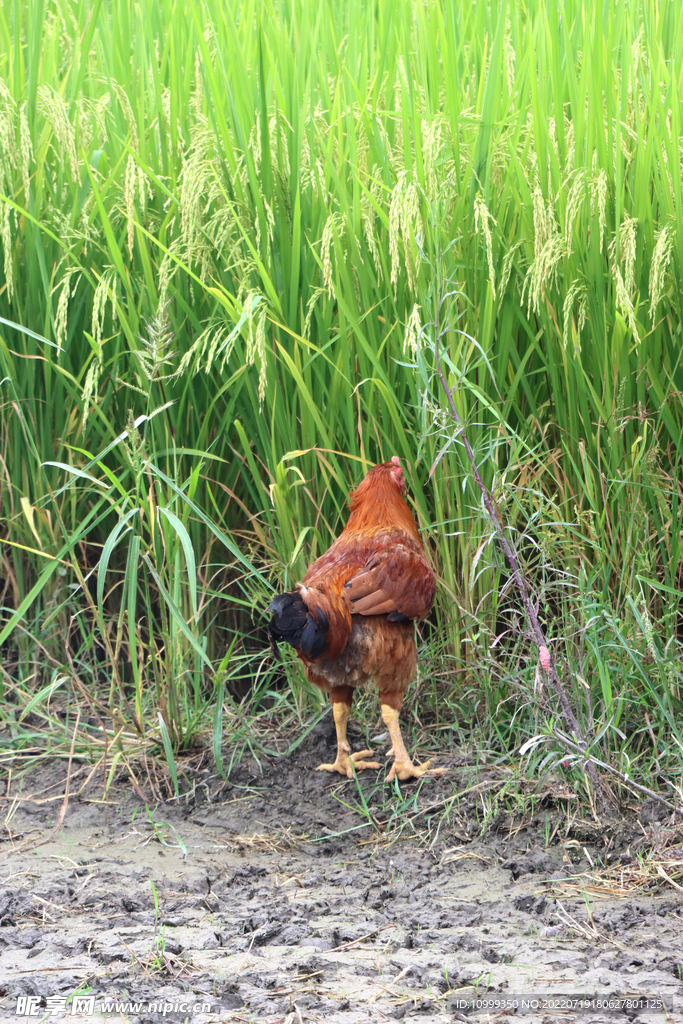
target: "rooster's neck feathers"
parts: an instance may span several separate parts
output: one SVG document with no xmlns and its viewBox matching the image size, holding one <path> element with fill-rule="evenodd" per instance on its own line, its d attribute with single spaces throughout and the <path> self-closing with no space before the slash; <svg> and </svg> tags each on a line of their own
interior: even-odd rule
<svg viewBox="0 0 683 1024">
<path fill-rule="evenodd" d="M 354 532 L 372 533 L 386 530 L 388 525 L 398 527 L 417 539 L 419 535 L 415 521 L 391 474 L 391 470 L 395 468 L 392 463 L 384 463 L 371 470 L 355 491 L 349 496 L 350 515 L 343 533 L 348 534 Z"/>
</svg>

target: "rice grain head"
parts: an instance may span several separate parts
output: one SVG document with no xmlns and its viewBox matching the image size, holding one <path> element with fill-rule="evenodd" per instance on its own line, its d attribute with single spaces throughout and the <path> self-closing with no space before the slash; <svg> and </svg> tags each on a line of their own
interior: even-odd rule
<svg viewBox="0 0 683 1024">
<path fill-rule="evenodd" d="M 509 32 L 509 21 L 508 23 L 508 31 L 506 32 L 504 44 L 505 68 L 508 93 L 510 97 L 514 96 L 516 55 Z"/>
<path fill-rule="evenodd" d="M 277 156 L 279 152 L 282 163 L 282 172 L 288 181 L 290 174 L 289 145 L 288 146 L 287 128 L 292 130 L 291 126 L 284 116 L 284 113 L 280 111 L 279 115 L 273 115 L 269 120 L 269 134 L 271 153 L 273 158 L 274 166 L 278 165 Z"/>
<path fill-rule="evenodd" d="M 361 216 L 366 243 L 370 252 L 378 279 L 382 280 L 382 273 L 381 256 L 375 229 L 376 213 L 375 207 L 371 199 L 364 190 L 361 200 Z M 379 168 L 375 165 L 372 172 L 372 178 L 380 174 Z M 374 179 L 371 186 L 371 194 L 374 199 Z"/>
<path fill-rule="evenodd" d="M 386 160 L 391 167 L 394 163 L 394 153 L 392 145 L 387 132 L 385 124 L 382 120 L 377 120 L 375 123 L 375 127 L 377 128 L 380 138 L 384 147 Z"/>
<path fill-rule="evenodd" d="M 671 224 L 665 224 L 655 235 L 655 243 L 651 260 L 649 277 L 650 317 L 654 322 L 657 306 L 662 297 L 664 289 L 664 278 L 671 256 L 673 241 L 673 232 Z"/>
<path fill-rule="evenodd" d="M 596 176 L 594 176 L 591 182 L 591 215 L 594 215 L 595 209 L 597 204 L 598 218 L 599 242 L 599 252 L 602 253 L 603 249 L 603 245 L 606 228 L 606 214 L 608 187 L 608 181 L 607 174 L 604 168 L 601 168 Z M 593 170 L 595 171 L 597 160 L 597 152 L 595 152 L 593 158 Z"/>
<path fill-rule="evenodd" d="M 557 233 L 553 233 L 546 242 L 542 250 L 532 263 L 527 272 L 522 293 L 522 304 L 526 291 L 527 299 L 527 316 L 529 316 L 532 308 L 537 316 L 541 310 L 541 305 L 548 287 L 557 284 L 560 263 L 566 253 L 563 238 Z"/>
<path fill-rule="evenodd" d="M 637 219 L 624 213 L 624 218 L 620 228 L 619 237 L 620 257 L 624 264 L 624 285 L 628 294 L 632 295 L 635 290 L 635 272 L 636 250 Z"/>
<path fill-rule="evenodd" d="M 620 269 L 617 265 L 613 265 L 613 277 L 615 285 L 615 303 L 616 307 L 621 313 L 632 331 L 634 338 L 637 342 L 640 340 L 635 313 L 634 307 L 626 288 Z"/>
<path fill-rule="evenodd" d="M 207 189 L 210 185 L 212 174 L 210 160 L 212 141 L 209 133 L 205 132 L 195 139 L 193 150 L 186 160 L 182 170 L 182 181 L 180 195 L 181 234 L 188 262 L 193 262 L 196 258 L 201 236 L 203 206 Z"/>
<path fill-rule="evenodd" d="M 495 219 L 488 209 L 485 202 L 480 192 L 476 193 L 474 204 L 475 226 L 475 233 L 482 232 L 484 237 L 486 257 L 489 271 L 489 277 L 494 301 L 496 297 L 496 278 L 492 252 L 492 238 L 491 227 L 496 225 Z"/>
<path fill-rule="evenodd" d="M 17 153 L 14 122 L 14 103 L 0 78 L 0 192 L 5 195 L 13 195 L 12 168 L 17 164 Z M 2 218 L 0 228 L 3 244 L 6 277 L 9 297 L 11 300 L 13 289 L 11 259 L 11 246 L 10 207 L 7 203 L 3 203 Z"/>
<path fill-rule="evenodd" d="M 569 339 L 569 331 L 574 304 L 578 299 L 579 305 L 577 331 L 577 341 L 574 348 L 579 349 L 581 333 L 587 319 L 587 289 L 584 281 L 578 279 L 573 282 L 568 291 L 563 304 L 563 346 L 567 350 Z"/>
<path fill-rule="evenodd" d="M 303 332 L 303 336 L 306 340 L 310 340 L 310 335 L 312 319 L 315 306 L 319 297 L 325 293 L 325 287 L 316 287 L 312 292 L 307 302 L 306 313 Z"/>
<path fill-rule="evenodd" d="M 89 152 L 94 134 L 95 126 L 91 111 L 92 105 L 86 99 L 82 98 L 76 102 L 76 121 L 78 149 L 84 152 Z"/>
<path fill-rule="evenodd" d="M 525 239 L 520 239 L 509 249 L 504 258 L 500 283 L 498 291 L 501 301 L 505 294 L 511 273 L 514 256 L 517 251 L 525 244 Z"/>
<path fill-rule="evenodd" d="M 423 119 L 422 128 L 423 159 L 427 189 L 427 196 L 430 203 L 435 203 L 438 192 L 438 176 L 437 171 L 441 145 L 441 119 L 438 115 L 429 122 Z"/>
<path fill-rule="evenodd" d="M 202 59 L 201 52 L 198 48 L 195 54 L 194 75 L 194 81 L 195 85 L 193 99 L 193 104 L 196 116 L 200 117 L 202 113 L 203 91 Z"/>
<path fill-rule="evenodd" d="M 101 345 L 104 326 L 104 320 L 106 308 L 106 304 L 112 279 L 113 271 L 109 270 L 102 273 L 94 293 L 91 320 L 91 330 L 92 336 L 97 346 L 100 360 L 102 359 L 102 349 Z"/>
<path fill-rule="evenodd" d="M 126 165 L 124 185 L 124 192 L 127 226 L 127 246 L 130 260 L 132 261 L 133 257 L 135 213 L 135 193 L 137 180 L 135 158 L 129 153 Z"/>
<path fill-rule="evenodd" d="M 575 134 L 574 123 L 565 116 L 565 142 L 566 150 L 565 175 L 569 176 L 574 171 L 575 145 Z"/>
<path fill-rule="evenodd" d="M 27 117 L 28 103 L 22 105 L 20 112 L 20 143 L 21 165 L 22 178 L 24 191 L 24 204 L 28 209 L 30 198 L 30 163 L 33 158 L 33 148 Z"/>
<path fill-rule="evenodd" d="M 2 240 L 4 260 L 3 265 L 6 284 L 8 301 L 11 303 L 14 295 L 14 271 L 12 255 L 12 236 L 10 218 L 11 208 L 7 202 L 2 204 L 2 212 L 0 216 L 0 236 Z"/>
<path fill-rule="evenodd" d="M 403 354 L 410 354 L 414 359 L 417 354 L 418 346 L 422 328 L 420 313 L 421 307 L 416 303 L 413 308 L 407 322 L 403 345 Z"/>
<path fill-rule="evenodd" d="M 118 82 L 112 82 L 113 88 L 118 99 L 131 136 L 131 147 L 137 155 L 139 151 L 139 142 L 138 137 L 137 124 L 133 110 L 126 92 Z"/>
<path fill-rule="evenodd" d="M 260 114 L 257 112 L 255 123 L 250 132 L 248 146 L 252 151 L 254 163 L 257 174 L 260 172 L 261 158 L 261 142 L 260 119 Z"/>
<path fill-rule="evenodd" d="M 102 367 L 100 359 L 93 356 L 89 367 L 81 397 L 81 402 L 83 411 L 82 416 L 82 429 L 84 432 L 89 415 L 91 402 L 97 405 L 99 381 Z"/>
<path fill-rule="evenodd" d="M 583 170 L 579 170 L 574 177 L 567 195 L 565 219 L 565 242 L 567 250 L 567 255 L 571 257 L 574 224 L 585 197 L 585 174 Z"/>
<path fill-rule="evenodd" d="M 334 214 L 330 213 L 324 226 L 321 244 L 321 253 L 323 268 L 323 289 L 326 289 L 329 297 L 333 297 L 335 294 L 331 254 L 334 232 Z"/>
<path fill-rule="evenodd" d="M 253 291 L 248 294 L 247 301 L 250 309 L 248 323 L 248 333 L 246 359 L 247 365 L 253 365 L 258 361 L 259 376 L 258 387 L 259 411 L 262 410 L 266 387 L 266 338 L 265 327 L 267 315 L 267 306 L 265 300 L 259 293 Z M 256 330 L 254 334 L 254 320 L 256 320 Z"/>
<path fill-rule="evenodd" d="M 533 196 L 534 247 L 535 259 L 538 259 L 554 231 L 554 219 L 545 202 L 538 180 L 536 180 Z"/>
<path fill-rule="evenodd" d="M 304 130 L 301 143 L 300 168 L 299 172 L 302 192 L 308 187 L 310 187 L 315 198 L 318 198 L 318 189 L 317 174 L 311 160 L 311 155 L 307 132 Z"/>
<path fill-rule="evenodd" d="M 94 131 L 98 147 L 104 149 L 109 140 L 109 136 L 107 126 L 107 116 L 111 117 L 111 113 L 109 109 L 110 95 L 111 94 L 107 93 L 96 101 L 91 102 L 90 106 L 90 110 L 94 125 Z"/>
<path fill-rule="evenodd" d="M 413 179 L 405 189 L 403 197 L 403 206 L 401 220 L 401 234 L 404 246 L 404 265 L 408 280 L 408 284 L 411 292 L 415 294 L 416 286 L 416 272 L 412 257 L 412 238 L 416 238 L 423 233 L 423 228 L 420 211 L 418 185 Z"/>
<path fill-rule="evenodd" d="M 628 75 L 627 112 L 629 124 L 634 127 L 635 117 L 635 91 L 638 86 L 638 76 L 640 71 L 642 54 L 642 37 L 643 33 L 641 28 L 631 47 L 631 64 Z"/>
<path fill-rule="evenodd" d="M 78 182 L 78 164 L 75 141 L 75 131 L 68 117 L 66 105 L 61 95 L 49 86 L 41 85 L 38 89 L 38 107 L 52 128 L 57 144 L 56 154 L 61 158 L 67 156 L 73 181 Z"/>
<path fill-rule="evenodd" d="M 68 306 L 69 298 L 74 296 L 81 274 L 73 270 L 68 272 L 62 280 L 55 319 L 55 340 L 58 349 L 58 353 L 61 353 L 67 336 L 68 320 Z M 71 286 L 71 280 L 75 276 L 76 280 L 72 290 Z M 56 287 L 52 292 L 56 291 Z"/>
</svg>

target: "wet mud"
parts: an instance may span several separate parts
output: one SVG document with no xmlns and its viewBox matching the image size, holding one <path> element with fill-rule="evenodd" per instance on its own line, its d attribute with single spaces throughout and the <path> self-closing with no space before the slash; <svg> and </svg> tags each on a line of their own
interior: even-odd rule
<svg viewBox="0 0 683 1024">
<path fill-rule="evenodd" d="M 394 812 L 399 799 L 378 784 L 382 773 L 364 773 L 362 801 L 355 783 L 310 770 L 332 750 L 331 721 L 323 721 L 290 758 L 240 762 L 227 782 L 200 768 L 189 795 L 147 807 L 122 773 L 105 804 L 97 778 L 79 790 L 76 777 L 63 823 L 57 830 L 63 787 L 54 781 L 62 769 L 53 765 L 5 793 L 6 824 L 0 848 L 0 1019 L 42 1020 L 161 1021 L 368 1024 L 389 1020 L 439 1021 L 683 1021 L 683 893 L 672 877 L 675 852 L 662 861 L 664 874 L 640 869 L 655 847 L 676 851 L 674 825 L 654 809 L 628 810 L 607 820 L 582 817 L 576 802 L 558 789 L 512 813 L 500 794 L 501 773 L 456 762 L 445 776 L 401 788 L 401 815 Z M 585 994 L 608 1001 L 583 1011 L 545 1002 L 548 996 Z M 670 1009 L 636 1007 L 636 997 L 664 998 Z M 523 993 L 537 1004 L 512 1005 Z M 630 1008 L 613 1001 L 631 997 Z"/>
</svg>

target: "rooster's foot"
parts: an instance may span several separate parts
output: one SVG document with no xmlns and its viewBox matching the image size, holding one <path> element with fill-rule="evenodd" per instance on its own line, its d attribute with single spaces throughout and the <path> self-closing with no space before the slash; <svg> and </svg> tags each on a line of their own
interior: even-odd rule
<svg viewBox="0 0 683 1024">
<path fill-rule="evenodd" d="M 432 758 L 426 762 L 420 765 L 414 765 L 409 760 L 403 761 L 395 760 L 385 780 L 387 782 L 392 782 L 396 777 L 401 781 L 406 781 L 412 778 L 420 778 L 426 775 L 431 776 L 439 776 L 446 772 L 447 768 L 429 768 Z"/>
<path fill-rule="evenodd" d="M 344 775 L 350 779 L 354 777 L 354 768 L 356 772 L 365 769 L 378 769 L 382 766 L 374 761 L 365 761 L 364 758 L 374 756 L 374 752 L 370 750 L 353 752 L 352 754 L 339 752 L 334 763 L 330 764 L 320 764 L 316 770 L 334 772 Z"/>
</svg>

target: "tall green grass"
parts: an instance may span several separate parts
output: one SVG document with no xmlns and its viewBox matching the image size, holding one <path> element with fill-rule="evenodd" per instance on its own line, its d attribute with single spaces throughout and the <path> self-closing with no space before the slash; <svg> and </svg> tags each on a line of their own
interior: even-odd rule
<svg viewBox="0 0 683 1024">
<path fill-rule="evenodd" d="M 227 684 L 237 696 L 264 678 L 262 617 L 269 586 L 296 580 L 341 527 L 346 493 L 368 465 L 397 453 L 407 465 L 414 507 L 441 578 L 428 697 L 447 719 L 454 687 L 464 719 L 476 705 L 492 736 L 509 748 L 535 724 L 526 707 L 535 671 L 526 640 L 508 632 L 516 624 L 506 577 L 436 386 L 428 323 L 451 317 L 444 359 L 483 474 L 516 533 L 560 654 L 574 671 L 575 699 L 602 752 L 648 765 L 674 764 L 681 753 L 679 635 L 681 536 L 681 273 L 683 266 L 680 109 L 683 15 L 675 3 L 414 3 L 190 2 L 26 0 L 0 10 L 0 318 L 0 504 L 4 590 L 3 675 L 15 743 L 21 741 L 20 708 L 38 694 L 26 723 L 59 694 L 87 693 L 139 739 L 151 732 L 168 751 L 191 744 L 208 722 L 209 696 Z M 215 672 L 233 638 L 231 659 Z"/>
</svg>

